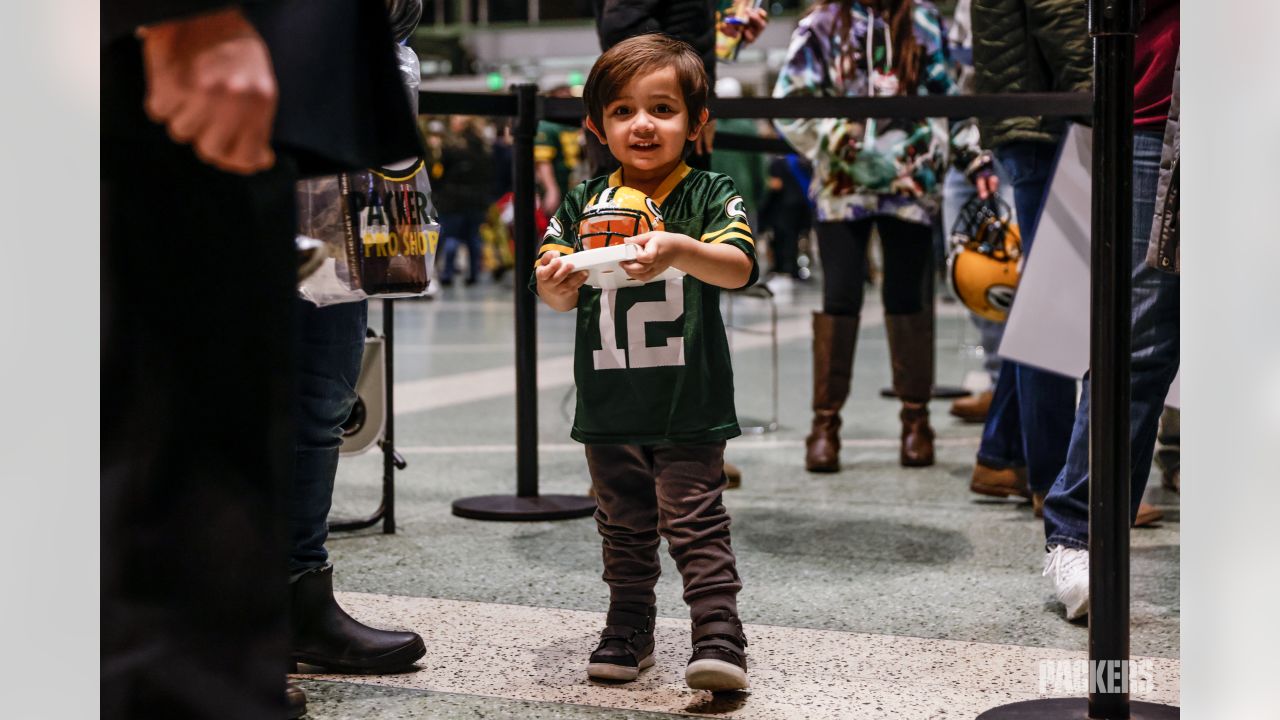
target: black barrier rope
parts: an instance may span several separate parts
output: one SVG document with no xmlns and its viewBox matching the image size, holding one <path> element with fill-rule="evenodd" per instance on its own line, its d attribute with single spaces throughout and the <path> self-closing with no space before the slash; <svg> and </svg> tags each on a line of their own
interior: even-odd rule
<svg viewBox="0 0 1280 720">
<path fill-rule="evenodd" d="M 1028 93 L 1024 94 L 990 94 L 943 96 L 835 97 L 799 96 L 784 98 L 712 98 L 709 104 L 712 117 L 757 119 L 853 117 L 966 117 L 994 118 L 1029 115 L 1036 116 L 1074 116 L 1086 121 L 1091 115 L 1092 96 L 1087 93 Z M 580 98 L 542 97 L 543 118 L 576 123 L 586 114 Z"/>
</svg>

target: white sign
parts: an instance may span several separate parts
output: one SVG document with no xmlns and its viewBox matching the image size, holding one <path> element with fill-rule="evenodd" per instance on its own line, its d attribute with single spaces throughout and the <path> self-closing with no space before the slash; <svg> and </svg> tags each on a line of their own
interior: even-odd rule
<svg viewBox="0 0 1280 720">
<path fill-rule="evenodd" d="M 1072 124 L 1065 135 L 1035 233 L 1033 251 L 1025 257 L 1018 289 L 998 353 L 1002 357 L 1075 378 L 1082 378 L 1089 366 L 1090 323 L 1091 197 L 1092 137 L 1089 128 Z M 1165 403 L 1173 407 L 1180 407 L 1180 371 L 1170 389 Z"/>
</svg>

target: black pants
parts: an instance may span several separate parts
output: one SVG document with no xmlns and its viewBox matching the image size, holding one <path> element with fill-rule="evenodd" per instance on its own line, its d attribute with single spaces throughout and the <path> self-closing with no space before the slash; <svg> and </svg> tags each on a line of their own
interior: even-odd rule
<svg viewBox="0 0 1280 720">
<path fill-rule="evenodd" d="M 621 445 L 586 445 L 586 455 L 598 506 L 595 517 L 602 540 L 603 578 L 609 586 L 611 603 L 654 604 L 660 569 L 658 553 L 660 538 L 664 538 L 682 576 L 685 602 L 695 623 L 717 610 L 737 618 L 736 597 L 742 586 L 730 542 L 730 518 L 721 498 L 726 482 L 723 472 L 724 441 L 712 444 L 653 446 Z"/>
<path fill-rule="evenodd" d="M 819 222 L 816 227 L 823 272 L 823 313 L 835 315 L 857 316 L 861 311 L 867 274 L 867 251 L 872 225 L 876 225 L 880 236 L 884 263 L 882 295 L 886 315 L 904 315 L 919 312 L 924 308 L 925 282 L 931 253 L 932 231 L 930 226 L 889 217 L 845 222 Z"/>
<path fill-rule="evenodd" d="M 291 317 L 296 269 L 293 174 L 282 160 L 276 169 L 248 178 L 219 172 L 197 160 L 189 148 L 176 146 L 142 114 L 142 73 L 136 43 L 119 43 L 103 53 L 102 184 L 101 509 L 101 706 L 103 718 L 280 718 L 289 641 L 286 611 L 286 500 L 293 458 Z"/>
</svg>

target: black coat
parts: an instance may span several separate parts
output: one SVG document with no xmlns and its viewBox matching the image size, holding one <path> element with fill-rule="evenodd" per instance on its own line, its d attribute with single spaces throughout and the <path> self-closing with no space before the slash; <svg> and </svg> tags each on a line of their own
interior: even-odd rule
<svg viewBox="0 0 1280 720">
<path fill-rule="evenodd" d="M 421 152 L 417 133 L 396 67 L 385 6 L 380 0 L 262 0 L 240 4 L 268 45 L 279 87 L 279 104 L 272 144 L 295 159 L 301 175 L 316 175 L 391 163 Z M 117 0 L 104 4 L 102 18 L 103 65 L 102 136 L 133 132 L 141 112 L 137 106 L 142 79 L 137 73 L 137 44 L 132 31 L 139 26 L 220 9 L 228 5 L 226 0 Z"/>
<path fill-rule="evenodd" d="M 716 63 L 715 50 L 715 10 L 710 0 L 592 0 L 602 52 L 606 51 L 623 40 L 646 33 L 661 33 L 689 43 L 702 58 L 709 82 L 709 88 L 714 88 Z"/>
</svg>

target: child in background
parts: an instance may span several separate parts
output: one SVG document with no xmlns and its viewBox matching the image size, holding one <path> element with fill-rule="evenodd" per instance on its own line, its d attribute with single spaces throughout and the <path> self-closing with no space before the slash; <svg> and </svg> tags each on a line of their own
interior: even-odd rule
<svg viewBox="0 0 1280 720">
<path fill-rule="evenodd" d="M 694 689 L 727 690 L 747 688 L 745 640 L 735 601 L 741 585 L 730 543 L 730 519 L 722 502 L 724 441 L 740 434 L 735 412 L 729 348 L 719 308 L 720 289 L 747 287 L 758 275 L 752 235 L 741 197 L 730 177 L 689 168 L 683 160 L 708 119 L 706 74 L 699 56 L 686 43 L 653 33 L 628 39 L 603 54 L 593 67 L 584 90 L 589 132 L 620 161 L 621 170 L 580 184 L 566 195 L 543 239 L 533 280 L 539 297 L 558 311 L 578 310 L 575 362 L 577 409 L 571 437 L 583 443 L 598 504 L 596 519 L 603 542 L 604 579 L 610 589 L 610 606 L 602 637 L 587 666 L 590 678 L 631 681 L 652 664 L 659 540 L 664 536 L 684 581 L 684 598 L 691 608 L 693 652 L 685 676 Z M 613 290 L 585 287 L 587 272 L 575 272 L 561 257 L 575 252 L 578 220 L 589 201 L 606 189 L 625 185 L 649 196 L 664 222 L 664 230 L 643 233 L 627 240 L 640 246 L 636 260 L 621 264 L 627 275 L 647 283 L 671 267 L 685 272 L 683 277 Z"/>
</svg>

